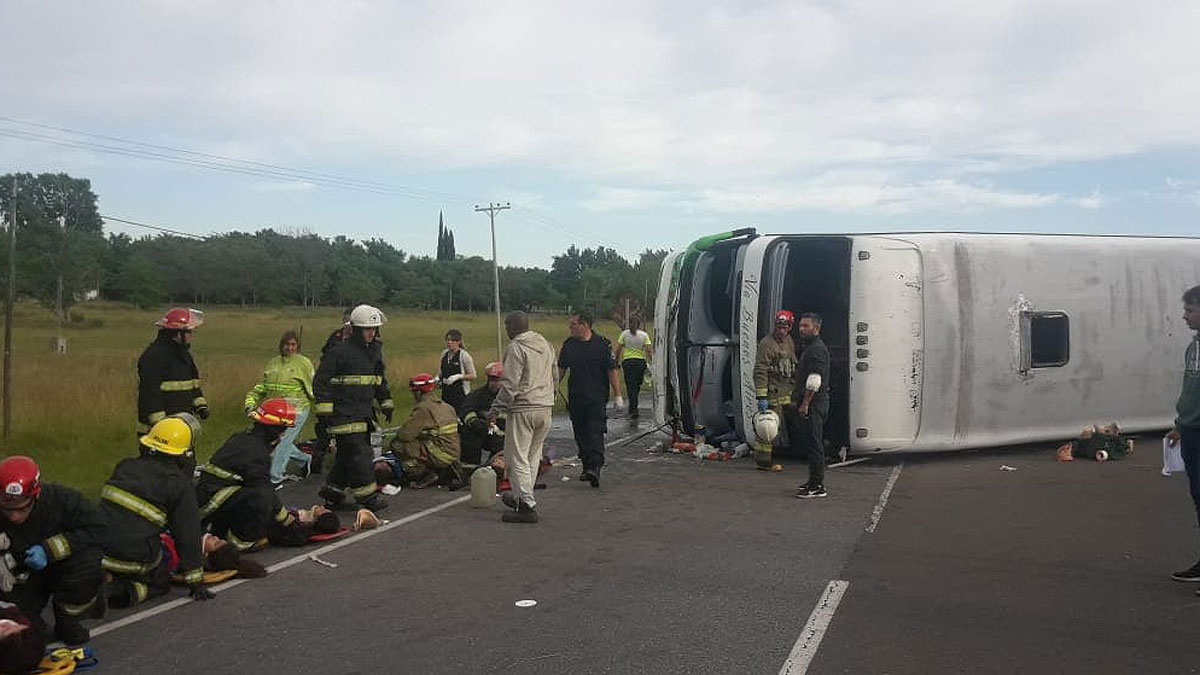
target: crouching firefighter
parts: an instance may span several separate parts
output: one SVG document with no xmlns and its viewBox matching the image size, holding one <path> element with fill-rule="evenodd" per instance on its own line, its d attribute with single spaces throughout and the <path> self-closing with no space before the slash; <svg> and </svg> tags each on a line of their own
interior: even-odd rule
<svg viewBox="0 0 1200 675">
<path fill-rule="evenodd" d="M 461 444 L 461 463 L 475 465 L 485 464 L 494 454 L 503 451 L 504 441 L 504 416 L 499 416 L 494 424 L 489 424 L 486 418 L 499 389 L 504 367 L 498 362 L 491 362 L 485 368 L 487 382 L 486 386 L 475 389 L 468 394 L 459 407 Z"/>
<path fill-rule="evenodd" d="M 295 423 L 297 410 L 289 400 L 282 398 L 270 398 L 258 405 L 248 416 L 254 424 L 250 430 L 232 435 L 200 470 L 200 476 L 196 486 L 196 500 L 200 507 L 201 525 L 214 535 L 226 540 L 241 553 L 265 545 L 271 523 L 276 520 L 283 528 L 292 525 L 296 520 L 283 506 L 270 480 L 272 453 L 284 433 Z"/>
<path fill-rule="evenodd" d="M 103 578 L 100 563 L 106 524 L 100 511 L 77 491 L 54 483 L 41 483 L 39 467 L 30 457 L 13 456 L 0 461 L 0 549 L 8 549 L 1 566 L 12 567 L 6 580 L 0 580 L 0 599 L 17 605 L 37 629 L 43 629 L 41 615 L 47 601 L 53 601 L 54 635 L 68 645 L 83 644 L 90 639 L 89 631 L 81 623 L 82 618 L 99 618 L 104 615 Z"/>
<path fill-rule="evenodd" d="M 179 572 L 190 587 L 190 596 L 196 600 L 206 600 L 215 596 L 202 584 L 203 562 L 200 520 L 190 473 L 192 463 L 192 431 L 186 421 L 176 418 L 167 418 L 154 425 L 149 434 L 140 438 L 142 456 L 121 460 L 102 489 L 100 506 L 107 520 L 108 529 L 104 545 L 103 569 L 112 576 L 108 592 L 108 604 L 114 607 L 128 607 L 169 591 L 170 557 L 164 554 L 161 534 L 169 532 L 174 541 L 179 558 Z"/>
<path fill-rule="evenodd" d="M 137 362 L 138 384 L 138 416 L 137 433 L 139 437 L 147 433 L 153 424 L 175 413 L 188 412 L 203 420 L 209 416 L 209 407 L 200 386 L 200 375 L 190 349 L 193 332 L 204 323 L 204 313 L 197 310 L 178 307 L 169 310 L 154 323 L 158 328 L 157 338 L 143 351 Z"/>
<path fill-rule="evenodd" d="M 759 413 L 770 409 L 787 420 L 795 416 L 794 409 L 790 406 L 797 361 L 794 342 L 790 335 L 794 322 L 794 314 L 786 309 L 775 313 L 773 333 L 762 339 L 758 345 L 753 375 Z M 758 440 L 754 445 L 754 457 L 758 470 L 782 471 L 782 466 L 774 461 L 772 444 Z"/>
<path fill-rule="evenodd" d="M 402 460 L 404 480 L 412 481 L 419 488 L 441 483 L 453 490 L 463 487 L 463 471 L 460 462 L 461 451 L 458 430 L 458 421 L 453 407 L 432 395 L 437 381 L 431 374 L 421 373 L 411 378 L 409 384 L 416 403 L 408 420 L 398 431 L 393 443 L 392 451 Z"/>
<path fill-rule="evenodd" d="M 369 437 L 376 424 L 375 403 L 387 422 L 392 420 L 393 408 L 378 333 L 386 318 L 380 310 L 368 305 L 359 305 L 349 314 L 352 333 L 349 339 L 333 347 L 322 359 L 313 383 L 316 402 L 313 410 L 325 422 L 327 433 L 337 442 L 334 463 L 319 494 L 325 499 L 329 508 L 336 508 L 348 499 L 353 499 L 362 507 L 377 511 L 387 507 L 387 500 L 376 493 L 377 487 L 373 473 L 373 452 Z"/>
</svg>

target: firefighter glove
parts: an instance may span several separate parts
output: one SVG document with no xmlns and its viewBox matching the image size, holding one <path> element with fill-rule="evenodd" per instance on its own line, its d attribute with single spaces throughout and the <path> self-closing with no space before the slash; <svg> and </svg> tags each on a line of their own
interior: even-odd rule
<svg viewBox="0 0 1200 675">
<path fill-rule="evenodd" d="M 463 379 L 463 374 L 454 374 L 442 380 L 442 385 L 452 385 L 458 382 Z"/>
<path fill-rule="evenodd" d="M 38 544 L 31 547 L 26 550 L 24 558 L 25 565 L 31 569 L 36 571 L 45 569 L 48 564 L 48 558 L 46 550 L 42 545 Z"/>
<path fill-rule="evenodd" d="M 208 419 L 210 413 L 208 405 L 200 405 L 195 408 L 195 415 L 202 420 Z"/>
<path fill-rule="evenodd" d="M 197 584 L 190 587 L 190 598 L 196 601 L 206 601 L 215 598 L 215 593 L 207 588 L 204 584 Z"/>
<path fill-rule="evenodd" d="M 766 412 L 769 408 L 769 403 L 767 398 L 757 398 L 757 404 L 759 412 Z"/>
</svg>

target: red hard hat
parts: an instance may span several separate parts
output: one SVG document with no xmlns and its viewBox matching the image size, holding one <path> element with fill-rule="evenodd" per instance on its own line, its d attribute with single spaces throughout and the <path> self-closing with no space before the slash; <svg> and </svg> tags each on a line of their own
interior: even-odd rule
<svg viewBox="0 0 1200 675">
<path fill-rule="evenodd" d="M 284 398 L 272 398 L 263 401 L 248 415 L 251 419 L 262 424 L 280 426 L 294 426 L 296 419 L 297 411 L 295 406 L 288 400 Z"/>
<path fill-rule="evenodd" d="M 26 456 L 13 456 L 0 461 L 0 487 L 3 491 L 0 497 L 5 506 L 23 504 L 26 500 L 36 498 L 41 492 L 40 470 L 34 460 Z"/>
<path fill-rule="evenodd" d="M 431 392 L 435 387 L 435 378 L 431 375 L 427 373 L 421 373 L 412 377 L 409 382 L 409 388 L 414 391 Z"/>
<path fill-rule="evenodd" d="M 499 362 L 490 362 L 485 367 L 485 375 L 490 378 L 499 378 L 503 376 L 503 365 Z"/>
<path fill-rule="evenodd" d="M 794 314 L 788 310 L 780 310 L 775 313 L 775 323 L 780 324 L 785 323 L 792 326 L 795 322 Z"/>
<path fill-rule="evenodd" d="M 155 325 L 160 328 L 174 330 L 193 330 L 199 327 L 204 321 L 204 313 L 198 310 L 180 307 L 176 307 L 170 309 L 161 317 L 155 321 Z"/>
</svg>

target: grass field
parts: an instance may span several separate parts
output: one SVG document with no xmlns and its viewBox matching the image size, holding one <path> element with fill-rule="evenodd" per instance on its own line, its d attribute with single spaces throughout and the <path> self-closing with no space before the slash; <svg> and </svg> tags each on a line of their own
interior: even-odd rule
<svg viewBox="0 0 1200 675">
<path fill-rule="evenodd" d="M 136 359 L 156 334 L 152 322 L 162 311 L 142 311 L 118 304 L 89 303 L 76 306 L 64 335 L 69 341 L 66 355 L 57 355 L 50 350 L 56 327 L 53 313 L 33 303 L 20 303 L 14 317 L 13 429 L 9 441 L 0 443 L 0 456 L 28 454 L 41 463 L 44 479 L 76 486 L 94 497 L 118 459 L 136 454 Z M 206 322 L 193 339 L 193 351 L 212 413 L 198 442 L 197 455 L 204 462 L 231 433 L 246 427 L 241 405 L 247 391 L 257 382 L 268 359 L 275 354 L 279 335 L 290 328 L 302 333 L 302 352 L 317 364 L 320 349 L 329 333 L 340 324 L 341 308 L 313 309 L 290 308 L 249 310 L 233 307 L 205 307 Z M 436 373 L 445 330 L 459 328 L 479 370 L 496 356 L 495 315 L 485 313 L 401 312 L 384 308 L 390 320 L 383 330 L 388 376 L 397 406 L 396 422 L 404 420 L 412 403 L 406 388 L 408 377 L 418 372 Z M 543 333 L 556 348 L 567 335 L 565 315 L 533 317 L 533 329 Z M 614 341 L 619 331 L 613 323 L 599 323 L 597 330 Z M 302 437 L 311 437 L 311 422 Z"/>
</svg>

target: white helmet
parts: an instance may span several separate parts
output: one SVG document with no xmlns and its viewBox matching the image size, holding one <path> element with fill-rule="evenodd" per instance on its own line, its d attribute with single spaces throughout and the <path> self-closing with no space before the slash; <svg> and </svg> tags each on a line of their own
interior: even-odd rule
<svg viewBox="0 0 1200 675">
<path fill-rule="evenodd" d="M 753 431 L 758 440 L 763 443 L 772 443 L 778 435 L 779 431 L 780 422 L 778 414 L 772 410 L 767 410 L 755 414 L 752 419 Z"/>
<path fill-rule="evenodd" d="M 353 327 L 379 327 L 387 321 L 386 317 L 380 309 L 369 305 L 363 304 L 355 307 L 350 313 L 349 322 Z"/>
</svg>

